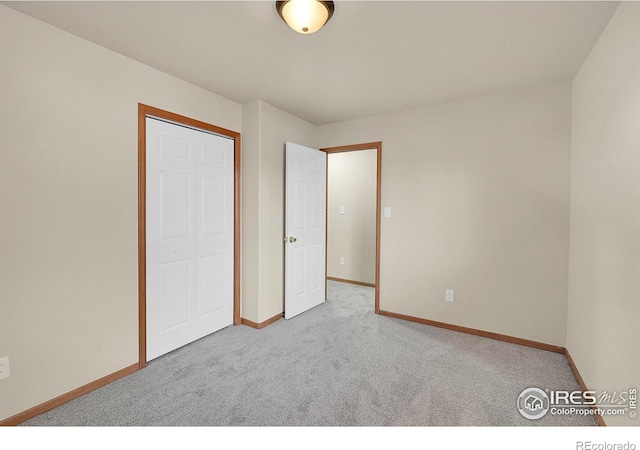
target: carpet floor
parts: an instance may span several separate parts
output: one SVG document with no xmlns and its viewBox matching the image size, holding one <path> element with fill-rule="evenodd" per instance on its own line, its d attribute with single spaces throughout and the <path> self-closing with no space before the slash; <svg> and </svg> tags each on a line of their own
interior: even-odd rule
<svg viewBox="0 0 640 450">
<path fill-rule="evenodd" d="M 261 330 L 243 326 L 229 327 L 151 361 L 146 368 L 23 423 L 27 426 L 596 426 L 595 418 L 573 415 L 556 416 L 549 414 L 537 421 L 521 417 L 516 407 L 517 397 L 526 388 L 576 390 L 580 387 L 564 355 L 391 318 L 374 314 L 374 293 L 372 288 L 333 282 L 328 285 L 328 301 L 292 319 L 280 320 Z"/>
</svg>

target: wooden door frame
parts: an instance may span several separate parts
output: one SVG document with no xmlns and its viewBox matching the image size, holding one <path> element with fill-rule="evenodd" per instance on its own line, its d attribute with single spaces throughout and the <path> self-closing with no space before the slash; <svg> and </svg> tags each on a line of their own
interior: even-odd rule
<svg viewBox="0 0 640 450">
<path fill-rule="evenodd" d="M 380 259 L 381 217 L 381 181 L 382 159 L 382 142 L 372 142 L 368 143 L 357 144 L 335 147 L 325 148 L 319 149 L 328 154 L 346 152 L 368 150 L 376 150 L 377 158 L 376 191 L 376 236 L 375 271 L 375 313 L 380 314 Z M 327 276 L 327 258 L 326 258 L 328 247 L 328 208 L 327 206 L 325 234 L 326 232 L 325 245 L 325 279 Z M 328 163 L 327 166 L 327 193 L 326 200 L 328 205 Z"/>
<path fill-rule="evenodd" d="M 211 132 L 234 140 L 234 269 L 233 324 L 238 326 L 241 322 L 240 311 L 240 288 L 241 284 L 240 245 L 241 228 L 240 217 L 241 208 L 240 197 L 241 143 L 241 134 L 233 131 L 177 114 L 139 103 L 138 108 L 138 239 L 139 319 L 139 370 L 147 366 L 146 338 L 146 218 L 146 116 L 151 116 L 178 124 Z"/>
</svg>

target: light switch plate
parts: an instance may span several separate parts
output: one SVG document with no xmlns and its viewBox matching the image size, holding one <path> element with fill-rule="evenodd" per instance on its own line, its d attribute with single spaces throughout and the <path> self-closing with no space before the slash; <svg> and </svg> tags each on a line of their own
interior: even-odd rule
<svg viewBox="0 0 640 450">
<path fill-rule="evenodd" d="M 341 215 L 345 215 L 346 214 L 346 210 L 345 206 L 341 206 L 340 209 L 340 213 Z"/>
<path fill-rule="evenodd" d="M 448 302 L 454 302 L 454 290 L 447 289 L 445 295 L 445 300 Z"/>
<path fill-rule="evenodd" d="M 384 217 L 386 218 L 390 218 L 391 216 L 391 207 L 384 207 Z"/>
</svg>

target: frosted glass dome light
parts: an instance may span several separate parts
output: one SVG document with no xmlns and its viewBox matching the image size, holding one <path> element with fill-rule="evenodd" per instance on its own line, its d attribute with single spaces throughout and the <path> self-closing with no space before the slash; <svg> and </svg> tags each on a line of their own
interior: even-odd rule
<svg viewBox="0 0 640 450">
<path fill-rule="evenodd" d="M 285 22 L 295 31 L 302 34 L 310 34 L 316 32 L 326 24 L 333 14 L 334 10 L 334 1 L 306 0 L 288 0 L 286 1 L 276 1 L 276 8 L 278 13 Z"/>
</svg>

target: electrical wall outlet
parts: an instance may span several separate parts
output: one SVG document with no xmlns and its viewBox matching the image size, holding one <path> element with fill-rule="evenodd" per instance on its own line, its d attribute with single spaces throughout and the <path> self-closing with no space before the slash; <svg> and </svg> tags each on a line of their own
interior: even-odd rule
<svg viewBox="0 0 640 450">
<path fill-rule="evenodd" d="M 340 257 L 339 261 L 340 265 L 345 265 L 345 257 Z"/>
<path fill-rule="evenodd" d="M 447 289 L 445 292 L 445 300 L 448 302 L 454 302 L 454 290 Z"/>
<path fill-rule="evenodd" d="M 9 367 L 9 357 L 3 357 L 5 358 L 0 358 L 0 380 L 7 378 L 10 376 Z"/>
</svg>

